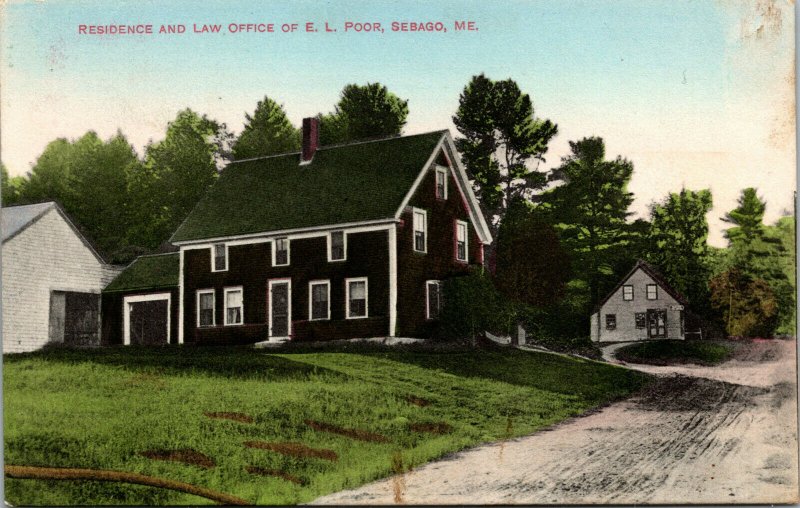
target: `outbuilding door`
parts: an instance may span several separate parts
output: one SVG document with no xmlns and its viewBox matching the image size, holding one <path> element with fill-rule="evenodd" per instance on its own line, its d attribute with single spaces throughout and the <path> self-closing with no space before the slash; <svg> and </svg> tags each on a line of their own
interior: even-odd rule
<svg viewBox="0 0 800 508">
<path fill-rule="evenodd" d="M 170 343 L 170 312 L 171 296 L 168 292 L 160 294 L 141 295 L 125 297 L 123 303 L 125 315 L 124 320 L 124 345 L 162 345 Z"/>
<path fill-rule="evenodd" d="M 648 309 L 647 312 L 648 334 L 648 338 L 654 339 L 659 338 L 667 338 L 667 314 L 666 309 Z"/>
<path fill-rule="evenodd" d="M 88 293 L 53 290 L 50 296 L 49 325 L 49 334 L 51 342 L 57 342 L 72 346 L 86 346 L 99 345 L 100 316 L 100 295 L 96 293 Z"/>
</svg>

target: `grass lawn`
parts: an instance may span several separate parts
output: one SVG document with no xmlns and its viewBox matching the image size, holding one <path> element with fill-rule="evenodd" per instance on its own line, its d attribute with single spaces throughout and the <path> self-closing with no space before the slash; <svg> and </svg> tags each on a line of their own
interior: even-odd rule
<svg viewBox="0 0 800 508">
<path fill-rule="evenodd" d="M 90 350 L 53 350 L 3 357 L 5 460 L 9 465 L 112 469 L 176 480 L 238 496 L 256 504 L 296 504 L 406 470 L 466 447 L 526 434 L 628 394 L 647 381 L 643 374 L 599 363 L 510 349 L 434 351 L 408 348 L 392 350 L 374 347 L 346 348 L 338 352 L 294 349 L 278 352 L 240 348 L 125 348 Z M 6 499 L 14 505 L 115 504 L 212 504 L 210 500 L 169 490 L 113 482 L 6 479 Z M 156 457 L 177 450 L 206 457 L 195 465 Z"/>
<path fill-rule="evenodd" d="M 656 365 L 666 365 L 688 363 L 704 365 L 714 365 L 729 359 L 733 353 L 733 345 L 714 342 L 700 341 L 668 340 L 655 340 L 630 345 L 619 349 L 616 354 L 617 358 L 626 362 Z"/>
</svg>

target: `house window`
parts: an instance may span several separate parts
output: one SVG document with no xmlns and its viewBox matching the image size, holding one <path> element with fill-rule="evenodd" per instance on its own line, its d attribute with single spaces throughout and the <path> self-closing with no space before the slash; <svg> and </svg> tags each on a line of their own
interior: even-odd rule
<svg viewBox="0 0 800 508">
<path fill-rule="evenodd" d="M 426 319 L 438 319 L 442 305 L 442 285 L 441 281 L 426 281 Z"/>
<path fill-rule="evenodd" d="M 227 244 L 215 244 L 212 248 L 212 271 L 216 272 L 221 271 L 225 271 L 228 269 L 227 262 Z"/>
<path fill-rule="evenodd" d="M 632 301 L 634 298 L 634 289 L 632 285 L 624 285 L 623 288 L 623 300 L 626 301 Z"/>
<path fill-rule="evenodd" d="M 241 287 L 236 288 L 225 288 L 225 314 L 224 325 L 238 325 L 243 324 L 243 291 Z"/>
<path fill-rule="evenodd" d="M 215 293 L 213 289 L 209 290 L 201 290 L 197 291 L 197 327 L 215 326 Z"/>
<path fill-rule="evenodd" d="M 657 300 L 658 298 L 658 292 L 657 285 L 655 284 L 648 284 L 646 288 L 647 292 L 647 300 Z"/>
<path fill-rule="evenodd" d="M 442 167 L 436 167 L 436 198 L 447 200 L 447 172 L 446 168 Z"/>
<path fill-rule="evenodd" d="M 607 314 L 605 315 L 606 325 L 606 329 L 608 330 L 612 330 L 616 329 L 616 315 L 614 314 Z"/>
<path fill-rule="evenodd" d="M 418 252 L 426 252 L 426 242 L 427 220 L 427 216 L 425 210 L 414 209 L 413 214 L 414 236 L 414 250 Z"/>
<path fill-rule="evenodd" d="M 277 238 L 274 243 L 275 247 L 273 256 L 273 266 L 282 266 L 289 265 L 290 261 L 290 243 L 288 238 Z"/>
<path fill-rule="evenodd" d="M 329 252 L 328 259 L 330 261 L 340 261 L 346 259 L 346 237 L 343 231 L 330 232 L 328 239 Z"/>
<path fill-rule="evenodd" d="M 645 329 L 646 327 L 646 313 L 642 312 L 637 312 L 639 313 L 635 313 L 635 325 L 637 329 Z"/>
<path fill-rule="evenodd" d="M 460 221 L 456 221 L 456 259 L 459 261 L 467 262 L 468 250 L 468 226 L 466 222 Z"/>
<path fill-rule="evenodd" d="M 324 281 L 313 281 L 309 282 L 309 320 L 325 320 L 330 319 L 330 282 L 326 280 Z"/>
<path fill-rule="evenodd" d="M 368 316 L 368 287 L 367 278 L 361 278 L 357 279 L 346 279 L 346 315 L 347 319 L 364 318 Z"/>
</svg>

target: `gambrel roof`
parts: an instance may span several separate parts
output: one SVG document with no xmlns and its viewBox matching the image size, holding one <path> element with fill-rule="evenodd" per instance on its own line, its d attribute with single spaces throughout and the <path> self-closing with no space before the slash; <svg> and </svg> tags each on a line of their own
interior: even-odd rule
<svg viewBox="0 0 800 508">
<path fill-rule="evenodd" d="M 436 131 L 430 133 L 319 147 L 310 162 L 300 164 L 300 152 L 233 162 L 226 167 L 217 181 L 192 211 L 170 240 L 177 245 L 262 234 L 398 220 L 402 211 L 430 165 L 443 153 L 453 168 L 459 190 L 463 194 L 481 242 L 491 243 L 491 236 L 448 131 Z"/>
</svg>

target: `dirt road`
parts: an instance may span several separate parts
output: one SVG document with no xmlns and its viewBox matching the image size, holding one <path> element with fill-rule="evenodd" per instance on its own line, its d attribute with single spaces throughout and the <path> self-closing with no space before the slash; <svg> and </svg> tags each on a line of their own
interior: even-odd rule
<svg viewBox="0 0 800 508">
<path fill-rule="evenodd" d="M 518 439 L 475 448 L 429 464 L 407 474 L 317 499 L 314 504 L 496 504 L 570 504 L 603 503 L 626 504 L 797 503 L 798 497 L 796 350 L 794 341 L 755 342 L 738 349 L 735 359 L 719 366 L 637 367 L 660 376 L 657 382 L 645 392 L 590 415 L 569 420 L 551 430 Z"/>
</svg>

